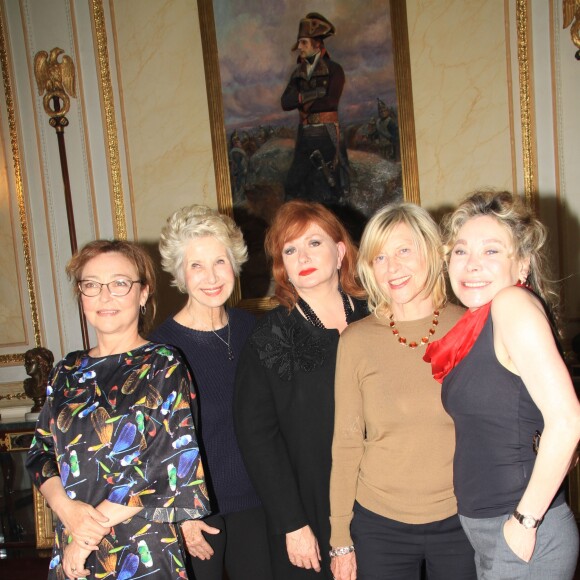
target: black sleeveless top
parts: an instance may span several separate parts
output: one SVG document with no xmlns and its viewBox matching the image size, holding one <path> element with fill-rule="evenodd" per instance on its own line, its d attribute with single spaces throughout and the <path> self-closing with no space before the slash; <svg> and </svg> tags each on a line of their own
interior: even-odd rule
<svg viewBox="0 0 580 580">
<path fill-rule="evenodd" d="M 542 432 L 544 425 L 541 413 L 533 401 L 521 378 L 508 370 L 497 360 L 494 349 L 492 318 L 490 314 L 484 326 L 468 355 L 448 374 L 443 383 L 442 395 L 443 405 L 455 422 L 456 438 L 456 448 L 454 460 L 454 485 L 459 514 L 473 518 L 485 518 L 501 516 L 512 512 L 518 504 L 529 481 L 536 457 L 533 448 L 533 436 L 536 431 Z M 559 505 L 565 500 L 561 489 L 551 505 Z"/>
</svg>

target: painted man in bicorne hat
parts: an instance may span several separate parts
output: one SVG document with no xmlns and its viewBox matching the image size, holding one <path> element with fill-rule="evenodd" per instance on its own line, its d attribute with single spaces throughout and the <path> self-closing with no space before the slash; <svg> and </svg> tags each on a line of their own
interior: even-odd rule
<svg viewBox="0 0 580 580">
<path fill-rule="evenodd" d="M 312 12 L 300 21 L 297 41 L 291 50 L 299 52 L 298 63 L 281 98 L 282 109 L 286 111 L 298 109 L 300 121 L 298 129 L 294 158 L 286 179 L 285 188 L 287 200 L 298 198 L 330 204 L 339 203 L 349 188 L 348 163 L 344 142 L 341 138 L 338 116 L 338 107 L 345 81 L 344 71 L 340 65 L 331 59 L 324 45 L 324 39 L 335 34 L 335 27 L 321 14 Z"/>
</svg>

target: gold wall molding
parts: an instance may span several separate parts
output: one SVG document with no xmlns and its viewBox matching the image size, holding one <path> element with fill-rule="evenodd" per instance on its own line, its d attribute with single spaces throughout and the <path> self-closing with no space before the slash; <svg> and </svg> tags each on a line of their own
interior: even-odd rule
<svg viewBox="0 0 580 580">
<path fill-rule="evenodd" d="M 0 65 L 2 70 L 3 84 L 8 122 L 15 184 L 23 251 L 26 281 L 35 346 L 41 346 L 41 337 L 37 302 L 34 283 L 29 230 L 23 186 L 21 160 L 16 122 L 15 107 L 8 58 L 8 52 L 5 32 L 4 13 L 0 9 Z M 24 353 L 20 354 L 14 354 L 0 355 L 0 366 L 19 366 L 24 364 Z"/>
<path fill-rule="evenodd" d="M 517 0 L 516 9 L 517 42 L 518 50 L 520 111 L 521 119 L 523 167 L 524 195 L 528 204 L 537 211 L 538 205 L 537 164 L 536 133 L 535 124 L 533 120 L 534 107 L 533 84 L 530 62 L 532 36 L 531 38 L 530 6 L 529 0 Z"/>
<path fill-rule="evenodd" d="M 127 239 L 127 231 L 124 198 L 123 193 L 116 118 L 109 62 L 109 56 L 103 0 L 92 0 L 91 10 L 97 45 L 98 68 L 100 77 L 101 94 L 105 115 L 106 143 L 110 173 L 110 179 L 112 187 L 112 199 L 115 237 L 119 239 Z"/>
<path fill-rule="evenodd" d="M 420 195 L 418 161 L 417 155 L 413 100 L 407 15 L 405 2 L 400 0 L 390 0 L 391 22 L 397 22 L 397 26 L 392 26 L 393 44 L 398 49 L 394 51 L 394 58 L 396 77 L 396 88 L 400 117 L 407 121 L 400 127 L 400 139 L 403 185 L 405 201 L 421 205 Z"/>
</svg>

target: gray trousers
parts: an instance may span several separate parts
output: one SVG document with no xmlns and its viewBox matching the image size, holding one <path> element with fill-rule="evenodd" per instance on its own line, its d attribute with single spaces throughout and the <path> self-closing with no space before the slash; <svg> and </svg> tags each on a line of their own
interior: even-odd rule
<svg viewBox="0 0 580 580">
<path fill-rule="evenodd" d="M 531 560 L 527 563 L 514 554 L 508 545 L 503 534 L 503 525 L 510 516 L 508 515 L 492 518 L 477 519 L 460 516 L 460 520 L 468 538 L 475 550 L 475 560 L 478 580 L 573 580 L 578 556 L 579 544 L 578 530 L 573 514 L 567 505 L 563 504 L 548 511 L 538 529 L 535 549 Z"/>
</svg>

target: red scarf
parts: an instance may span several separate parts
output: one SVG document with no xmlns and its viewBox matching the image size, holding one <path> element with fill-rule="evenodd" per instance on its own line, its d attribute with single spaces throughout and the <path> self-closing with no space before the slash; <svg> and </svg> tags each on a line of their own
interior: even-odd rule
<svg viewBox="0 0 580 580">
<path fill-rule="evenodd" d="M 431 363 L 433 376 L 438 382 L 442 383 L 447 374 L 468 354 L 479 335 L 488 317 L 491 306 L 491 302 L 473 311 L 467 310 L 453 328 L 442 338 L 429 344 L 423 358 L 425 362 Z"/>
</svg>

